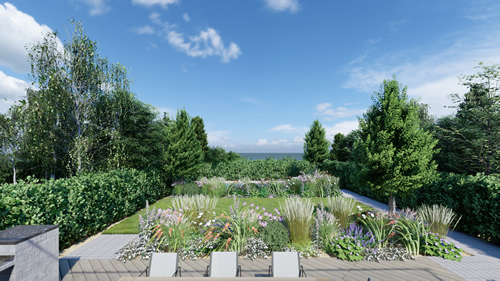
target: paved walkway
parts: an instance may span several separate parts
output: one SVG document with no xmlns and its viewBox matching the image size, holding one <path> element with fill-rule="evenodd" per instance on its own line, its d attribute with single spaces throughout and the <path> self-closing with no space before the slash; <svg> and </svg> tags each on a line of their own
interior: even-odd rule
<svg viewBox="0 0 500 281">
<path fill-rule="evenodd" d="M 129 242 L 139 237 L 136 235 L 100 235 L 100 236 L 87 243 L 75 250 L 68 253 L 59 259 L 112 259 L 116 256 L 115 253 Z"/>
<path fill-rule="evenodd" d="M 500 281 L 500 247 L 495 245 L 490 244 L 479 239 L 458 231 L 453 231 L 448 238 L 454 243 L 462 248 L 466 252 L 471 254 L 473 256 L 464 256 L 460 262 L 452 261 L 437 257 L 428 257 L 432 260 L 458 275 L 467 280 L 486 280 L 491 281 L 495 280 Z M 368 206 L 381 210 L 388 211 L 388 205 L 358 194 L 348 190 L 342 189 L 346 197 L 350 197 Z"/>
</svg>

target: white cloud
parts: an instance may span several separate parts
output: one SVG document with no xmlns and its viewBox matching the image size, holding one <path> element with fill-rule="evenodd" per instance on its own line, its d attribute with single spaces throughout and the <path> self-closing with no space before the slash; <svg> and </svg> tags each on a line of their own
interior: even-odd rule
<svg viewBox="0 0 500 281">
<path fill-rule="evenodd" d="M 159 5 L 160 6 L 164 9 L 167 9 L 168 5 L 180 3 L 179 2 L 178 0 L 132 0 L 132 3 L 135 4 L 142 5 L 147 7 L 151 7 L 155 5 Z"/>
<path fill-rule="evenodd" d="M 248 103 L 253 104 L 258 106 L 267 107 L 267 104 L 266 104 L 259 100 L 253 97 L 243 97 L 242 99 L 241 97 L 241 101 Z"/>
<path fill-rule="evenodd" d="M 329 141 L 332 141 L 335 134 L 339 133 L 339 132 L 345 135 L 346 135 L 353 130 L 358 129 L 358 126 L 359 122 L 357 121 L 345 121 L 336 124 L 330 127 L 328 126 L 322 126 L 324 127 L 326 132 L 326 136 Z"/>
<path fill-rule="evenodd" d="M 276 145 L 284 145 L 288 146 L 292 144 L 287 141 L 288 140 L 281 139 L 277 140 L 279 141 L 272 141 L 271 144 Z"/>
<path fill-rule="evenodd" d="M 162 24 L 161 17 L 160 19 L 160 14 L 156 13 L 152 13 L 149 15 L 149 19 L 154 23 L 158 24 Z"/>
<path fill-rule="evenodd" d="M 388 29 L 393 32 L 395 32 L 399 30 L 402 26 L 408 22 L 408 20 L 404 19 L 400 20 L 394 20 L 386 24 L 384 27 Z"/>
<path fill-rule="evenodd" d="M 183 16 L 184 21 L 189 22 L 190 20 L 190 18 L 188 14 L 186 13 L 184 13 Z"/>
<path fill-rule="evenodd" d="M 229 135 L 229 132 L 225 131 L 207 131 L 207 137 L 209 144 L 209 146 L 220 146 L 224 148 L 233 148 L 236 146 L 230 142 L 231 138 L 226 135 Z"/>
<path fill-rule="evenodd" d="M 335 109 L 329 108 L 333 105 L 330 103 L 321 103 L 323 104 L 319 104 L 314 108 L 318 111 L 314 114 L 316 115 L 325 116 L 323 119 L 326 121 L 331 121 L 338 118 L 343 118 L 355 115 L 359 115 L 365 112 L 365 110 L 363 109 L 358 109 L 350 110 L 345 107 L 338 107 Z"/>
<path fill-rule="evenodd" d="M 302 137 L 298 136 L 297 135 L 294 139 L 294 142 L 299 143 L 303 143 L 304 141 L 304 139 Z"/>
<path fill-rule="evenodd" d="M 229 47 L 225 47 L 219 34 L 213 28 L 209 28 L 205 31 L 201 31 L 199 36 L 189 37 L 189 42 L 185 42 L 183 34 L 173 31 L 169 31 L 167 35 L 167 39 L 172 46 L 176 47 L 179 51 L 183 52 L 192 57 L 200 57 L 205 58 L 208 56 L 220 56 L 223 63 L 227 63 L 232 59 L 237 59 L 241 53 L 238 46 L 233 42 L 230 43 Z"/>
<path fill-rule="evenodd" d="M 367 43 L 371 45 L 375 44 L 382 41 L 381 39 L 371 39 L 371 38 L 367 40 Z"/>
<path fill-rule="evenodd" d="M 187 73 L 188 71 L 185 67 L 184 63 L 183 65 L 182 63 L 181 68 L 184 73 Z"/>
<path fill-rule="evenodd" d="M 37 23 L 32 16 L 20 11 L 13 5 L 9 3 L 5 3 L 4 5 L 0 4 L 0 36 L 1 40 L 0 47 L 0 65 L 9 67 L 14 71 L 21 73 L 25 73 L 30 71 L 30 66 L 28 62 L 28 53 L 25 47 L 26 45 L 41 41 L 43 40 L 45 34 L 53 31 L 46 25 Z M 57 39 L 58 45 L 62 47 L 61 40 Z"/>
<path fill-rule="evenodd" d="M 308 129 L 307 127 L 294 127 L 289 124 L 286 124 L 282 125 L 278 125 L 266 131 L 271 132 L 291 133 L 304 133 L 309 130 Z"/>
<path fill-rule="evenodd" d="M 353 60 L 348 63 L 348 67 L 350 65 L 362 63 L 367 57 L 366 55 L 362 55 Z"/>
<path fill-rule="evenodd" d="M 108 0 L 79 0 L 82 2 L 92 7 L 91 8 L 89 12 L 89 14 L 92 16 L 97 15 L 104 14 L 110 11 L 112 9 L 104 3 Z"/>
<path fill-rule="evenodd" d="M 287 10 L 292 13 L 298 11 L 299 7 L 299 5 L 298 0 L 264 0 L 266 4 L 266 7 L 272 11 L 276 12 L 280 12 L 287 11 Z"/>
<path fill-rule="evenodd" d="M 134 32 L 139 35 L 147 34 L 151 35 L 154 34 L 154 28 L 148 25 L 141 27 L 135 27 L 131 30 Z"/>
<path fill-rule="evenodd" d="M 268 145 L 267 139 L 259 139 L 257 143 L 255 144 L 259 146 Z"/>
<path fill-rule="evenodd" d="M 390 50 L 378 57 L 365 61 L 363 65 L 349 66 L 345 68 L 349 76 L 343 87 L 371 93 L 378 90 L 384 79 L 391 79 L 392 75 L 396 73 L 398 82 L 408 86 L 408 96 L 415 98 L 421 97 L 421 102 L 431 105 L 429 113 L 438 117 L 454 113 L 452 109 L 444 108 L 444 105 L 453 105 L 448 98 L 449 94 L 456 93 L 465 94 L 465 89 L 458 85 L 459 81 L 457 77 L 461 74 L 469 75 L 478 71 L 474 68 L 480 60 L 488 63 L 500 61 L 500 30 L 496 24 L 491 27 L 464 31 L 458 35 L 444 37 L 441 41 L 436 42 L 436 47 L 425 50 L 413 49 L 397 52 Z"/>
<path fill-rule="evenodd" d="M 0 70 L 0 113 L 6 113 L 9 108 L 14 104 L 14 102 L 24 98 L 26 95 L 26 88 L 30 88 L 30 84 L 25 81 L 9 76 L 4 73 Z"/>
</svg>

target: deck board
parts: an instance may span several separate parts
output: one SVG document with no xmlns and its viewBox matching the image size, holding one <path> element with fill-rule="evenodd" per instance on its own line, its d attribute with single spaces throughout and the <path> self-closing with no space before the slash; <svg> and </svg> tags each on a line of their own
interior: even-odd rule
<svg viewBox="0 0 500 281">
<path fill-rule="evenodd" d="M 384 261 L 380 263 L 363 261 L 355 262 L 342 261 L 336 258 L 319 258 L 301 259 L 301 264 L 304 268 L 308 277 L 327 277 L 333 280 L 374 280 L 464 280 L 442 266 L 425 257 L 420 257 L 415 260 L 405 262 L 393 261 Z M 148 266 L 149 260 L 135 260 L 124 263 L 116 260 L 66 260 L 60 259 L 60 266 L 61 281 L 117 281 L 122 277 L 131 277 L 138 276 Z M 249 277 L 267 277 L 269 265 L 271 265 L 271 259 L 258 259 L 251 261 L 240 258 L 239 263 L 242 267 L 242 276 Z M 181 261 L 178 265 L 182 267 L 182 277 L 203 277 L 210 259 L 200 259 L 195 261 L 189 260 Z"/>
</svg>

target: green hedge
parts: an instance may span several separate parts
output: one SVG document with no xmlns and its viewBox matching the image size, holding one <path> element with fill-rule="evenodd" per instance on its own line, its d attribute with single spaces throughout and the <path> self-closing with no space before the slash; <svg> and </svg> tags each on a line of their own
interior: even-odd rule
<svg viewBox="0 0 500 281">
<path fill-rule="evenodd" d="M 163 185 L 158 174 L 154 172 L 147 172 L 133 170 L 116 170 L 105 173 L 98 173 L 83 175 L 66 179 L 50 180 L 37 184 L 21 182 L 16 185 L 6 184 L 0 186 L 0 218 L 0 231 L 18 225 L 59 225 L 60 248 L 63 249 L 88 236 L 102 230 L 110 224 L 133 214 L 145 206 L 146 200 L 153 202 L 166 195 L 167 190 Z"/>
<path fill-rule="evenodd" d="M 290 158 L 286 158 L 284 159 L 277 159 L 255 160 L 241 159 L 229 162 L 223 162 L 213 165 L 209 163 L 205 163 L 196 175 L 197 179 L 204 177 L 211 178 L 215 176 L 224 178 L 227 180 L 237 180 L 247 177 L 253 180 L 259 180 L 268 178 L 273 179 L 282 179 L 288 177 L 294 177 L 299 175 L 301 171 L 309 172 L 315 170 L 315 165 L 303 160 L 298 160 Z"/>
<path fill-rule="evenodd" d="M 441 204 L 454 210 L 462 218 L 457 227 L 457 229 L 465 232 L 475 237 L 479 236 L 483 239 L 488 240 L 494 244 L 500 245 L 500 174 L 488 175 L 478 174 L 474 176 L 470 175 L 457 174 L 444 172 L 439 172 L 436 178 L 428 184 L 418 189 L 415 189 L 405 196 L 400 195 L 396 196 L 396 201 L 398 208 L 416 208 L 424 204 L 430 205 L 435 204 Z M 331 173 L 340 178 L 340 185 L 341 187 L 371 198 L 381 202 L 388 202 L 388 196 L 378 192 L 365 188 L 353 185 L 349 178 L 349 174 L 354 167 L 351 162 L 338 163 L 333 164 Z"/>
</svg>

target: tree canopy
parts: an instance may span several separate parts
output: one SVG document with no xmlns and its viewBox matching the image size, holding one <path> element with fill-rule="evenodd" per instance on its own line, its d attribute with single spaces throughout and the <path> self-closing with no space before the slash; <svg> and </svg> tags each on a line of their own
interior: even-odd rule
<svg viewBox="0 0 500 281">
<path fill-rule="evenodd" d="M 308 161 L 312 163 L 321 163 L 329 157 L 329 147 L 330 143 L 326 138 L 326 132 L 319 121 L 315 120 L 311 126 L 311 129 L 305 134 L 304 145 L 304 154 L 303 158 Z"/>
</svg>

